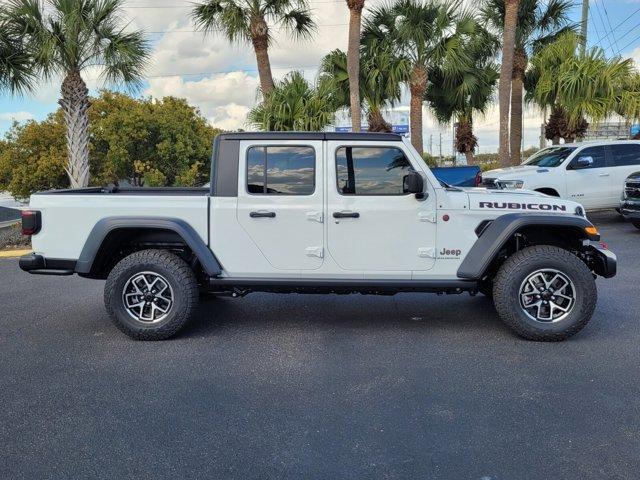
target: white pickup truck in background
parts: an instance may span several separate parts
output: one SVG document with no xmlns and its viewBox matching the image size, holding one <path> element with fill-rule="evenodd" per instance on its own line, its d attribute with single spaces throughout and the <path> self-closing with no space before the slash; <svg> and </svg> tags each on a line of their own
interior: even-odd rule
<svg viewBox="0 0 640 480">
<path fill-rule="evenodd" d="M 628 140 L 577 143 L 558 145 L 542 149 L 527 159 L 519 166 L 492 170 L 482 173 L 482 185 L 490 188 L 535 190 L 549 195 L 579 201 L 587 210 L 600 209 L 619 208 L 620 200 L 626 178 L 633 173 L 640 171 L 640 141 Z"/>
<path fill-rule="evenodd" d="M 284 133 L 221 133 L 214 143 L 209 189 L 97 188 L 45 192 L 32 195 L 29 210 L 23 211 L 23 231 L 31 235 L 34 253 L 21 258 L 20 268 L 31 273 L 66 275 L 76 273 L 86 278 L 106 279 L 105 302 L 109 313 L 120 330 L 137 339 L 164 339 L 176 333 L 191 316 L 201 292 L 214 292 L 239 297 L 251 292 L 392 294 L 397 292 L 480 293 L 493 297 L 500 318 L 522 337 L 538 340 L 561 340 L 579 331 L 589 320 L 597 303 L 595 276 L 610 277 L 616 274 L 616 257 L 599 242 L 599 235 L 579 203 L 534 192 L 451 187 L 438 181 L 408 141 L 394 134 Z"/>
</svg>

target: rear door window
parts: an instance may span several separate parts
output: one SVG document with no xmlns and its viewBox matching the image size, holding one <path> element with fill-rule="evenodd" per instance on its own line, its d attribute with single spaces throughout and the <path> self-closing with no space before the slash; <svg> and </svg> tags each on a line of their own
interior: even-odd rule
<svg viewBox="0 0 640 480">
<path fill-rule="evenodd" d="M 247 152 L 247 191 L 252 194 L 275 195 L 310 195 L 314 193 L 315 187 L 315 149 L 307 146 L 251 146 Z"/>
<path fill-rule="evenodd" d="M 617 145 L 611 145 L 611 149 L 613 158 L 613 166 L 625 166 L 640 165 L 640 145 L 634 144 L 619 144 Z"/>
</svg>

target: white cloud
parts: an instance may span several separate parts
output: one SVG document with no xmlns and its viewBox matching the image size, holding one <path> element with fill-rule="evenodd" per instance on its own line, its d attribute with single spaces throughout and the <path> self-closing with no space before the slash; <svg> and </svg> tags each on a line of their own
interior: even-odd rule
<svg viewBox="0 0 640 480">
<path fill-rule="evenodd" d="M 243 126 L 249 109 L 256 103 L 256 99 L 258 84 L 257 78 L 244 72 L 232 72 L 213 75 L 194 81 L 186 81 L 181 77 L 168 77 L 154 78 L 150 80 L 150 85 L 145 94 L 158 98 L 169 96 L 185 97 L 191 104 L 198 106 L 213 126 L 225 129 L 235 129 Z"/>
<path fill-rule="evenodd" d="M 21 122 L 32 119 L 34 118 L 33 114 L 27 111 L 19 111 L 17 112 L 6 112 L 0 113 L 0 122 L 11 122 L 16 121 Z"/>
</svg>

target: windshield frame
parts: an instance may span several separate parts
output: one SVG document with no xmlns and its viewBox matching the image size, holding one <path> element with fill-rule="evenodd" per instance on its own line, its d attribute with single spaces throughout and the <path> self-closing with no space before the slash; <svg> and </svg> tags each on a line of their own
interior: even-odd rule
<svg viewBox="0 0 640 480">
<path fill-rule="evenodd" d="M 530 157 L 525 160 L 521 165 L 526 166 L 533 166 L 543 168 L 555 168 L 559 167 L 570 157 L 574 154 L 578 147 L 573 147 L 561 145 L 557 145 L 553 146 L 547 147 L 535 153 Z M 543 161 L 545 157 L 554 152 L 560 152 L 564 150 L 567 151 L 563 158 L 555 165 L 541 165 L 537 163 L 531 163 L 531 160 Z"/>
</svg>

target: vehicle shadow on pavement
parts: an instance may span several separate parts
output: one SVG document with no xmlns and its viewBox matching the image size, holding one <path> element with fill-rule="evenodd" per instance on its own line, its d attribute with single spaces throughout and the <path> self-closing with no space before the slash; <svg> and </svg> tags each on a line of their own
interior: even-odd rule
<svg viewBox="0 0 640 480">
<path fill-rule="evenodd" d="M 219 297 L 201 302 L 190 323 L 177 337 L 182 338 L 212 335 L 224 335 L 228 329 L 247 328 L 277 328 L 281 330 L 298 330 L 302 327 L 313 329 L 350 330 L 354 329 L 424 331 L 435 330 L 458 331 L 473 335 L 479 332 L 510 335 L 499 319 L 491 301 L 482 295 L 471 298 L 467 295 L 439 296 L 427 294 L 399 294 L 395 296 L 328 295 L 291 295 L 255 293 L 239 299 Z"/>
</svg>

